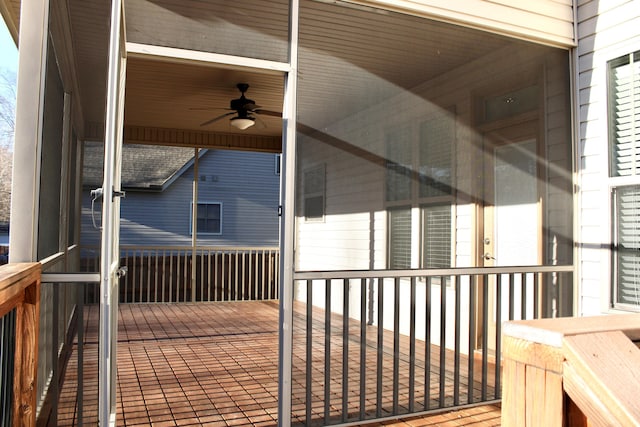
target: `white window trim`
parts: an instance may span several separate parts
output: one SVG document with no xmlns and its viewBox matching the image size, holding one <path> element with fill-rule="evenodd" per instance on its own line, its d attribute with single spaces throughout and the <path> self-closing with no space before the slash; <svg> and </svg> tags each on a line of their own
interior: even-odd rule
<svg viewBox="0 0 640 427">
<path fill-rule="evenodd" d="M 612 69 L 610 63 L 623 57 L 633 55 L 640 51 L 639 46 L 629 46 L 629 50 L 624 52 L 618 52 L 605 60 L 604 67 L 606 75 L 605 103 L 607 122 L 607 156 L 606 175 L 608 178 L 609 232 L 609 237 L 612 249 L 617 244 L 618 238 L 618 233 L 617 214 L 616 210 L 617 202 L 615 196 L 616 190 L 630 186 L 640 186 L 640 174 L 634 175 L 618 176 L 614 176 L 612 164 L 612 152 L 613 142 L 611 138 L 612 117 L 611 106 L 613 102 L 611 88 L 613 84 L 611 80 Z M 617 297 L 619 277 L 618 276 L 618 267 L 617 252 L 612 250 L 605 265 L 609 265 L 608 278 L 607 283 L 611 283 L 606 288 L 607 295 L 603 300 L 607 302 L 606 312 L 617 313 L 636 312 L 640 311 L 640 307 L 619 302 Z"/>
</svg>

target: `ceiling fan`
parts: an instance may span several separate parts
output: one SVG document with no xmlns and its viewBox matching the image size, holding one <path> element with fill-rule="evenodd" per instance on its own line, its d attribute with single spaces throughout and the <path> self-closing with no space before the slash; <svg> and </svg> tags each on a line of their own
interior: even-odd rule
<svg viewBox="0 0 640 427">
<path fill-rule="evenodd" d="M 278 117 L 282 116 L 281 112 L 277 112 L 263 109 L 252 100 L 245 97 L 245 92 L 249 89 L 249 84 L 245 83 L 238 83 L 236 86 L 241 93 L 241 97 L 230 101 L 230 112 L 221 115 L 204 122 L 199 126 L 206 126 L 233 114 L 237 116 L 230 118 L 230 124 L 235 127 L 241 130 L 244 130 L 254 125 L 256 120 L 253 114 L 261 114 Z"/>
</svg>

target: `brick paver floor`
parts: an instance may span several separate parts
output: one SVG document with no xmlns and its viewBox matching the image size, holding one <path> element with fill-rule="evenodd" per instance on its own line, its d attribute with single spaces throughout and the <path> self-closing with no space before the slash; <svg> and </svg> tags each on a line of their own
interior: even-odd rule
<svg viewBox="0 0 640 427">
<path fill-rule="evenodd" d="M 225 302 L 209 304 L 122 304 L 119 309 L 117 419 L 118 426 L 168 426 L 191 425 L 224 426 L 277 426 L 278 386 L 278 308 L 276 302 Z M 77 397 L 78 359 L 76 350 L 70 358 L 58 408 L 58 426 L 75 426 L 78 422 L 78 410 L 82 409 L 84 425 L 96 425 L 97 386 L 97 307 L 87 307 L 81 370 L 84 377 L 80 409 Z M 366 424 L 376 426 L 500 426 L 500 405 L 485 405 L 446 413 Z M 294 387 L 293 420 L 304 420 L 304 402 Z M 297 366 L 294 355 L 294 380 L 304 373 L 304 366 Z M 313 425 L 323 425 L 322 417 L 314 412 Z"/>
</svg>

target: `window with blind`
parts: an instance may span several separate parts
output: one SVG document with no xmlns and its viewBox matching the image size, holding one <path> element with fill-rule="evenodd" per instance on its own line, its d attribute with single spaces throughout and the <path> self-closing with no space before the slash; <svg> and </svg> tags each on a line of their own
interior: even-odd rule
<svg viewBox="0 0 640 427">
<path fill-rule="evenodd" d="M 439 110 L 434 112 L 417 127 L 408 126 L 399 128 L 386 135 L 386 199 L 388 211 L 389 231 L 389 245 L 388 264 L 390 269 L 411 268 L 411 258 L 412 239 L 419 244 L 414 247 L 420 247 L 420 256 L 415 257 L 419 264 L 412 267 L 427 268 L 448 268 L 452 266 L 452 240 L 453 230 L 452 223 L 453 183 L 453 148 L 455 144 L 455 120 L 451 110 Z M 412 230 L 412 215 L 420 215 L 420 229 Z"/>
<path fill-rule="evenodd" d="M 411 268 L 411 207 L 403 207 L 390 209 L 388 213 L 389 227 L 389 269 L 407 269 Z"/>
<path fill-rule="evenodd" d="M 451 207 L 448 203 L 447 205 L 425 206 L 422 209 L 422 227 L 423 231 L 422 242 L 422 268 L 447 268 L 451 267 L 451 256 L 452 246 L 451 241 L 452 237 L 451 232 L 452 228 L 451 217 Z"/>
<path fill-rule="evenodd" d="M 419 149 L 420 168 L 420 197 L 434 197 L 452 195 L 452 143 L 455 131 L 453 120 L 447 118 L 446 114 L 442 114 L 441 116 L 424 122 L 421 126 L 421 141 Z"/>
<path fill-rule="evenodd" d="M 615 303 L 640 308 L 640 185 L 614 188 L 616 237 L 614 243 L 615 263 Z"/>
<path fill-rule="evenodd" d="M 618 308 L 640 310 L 640 51 L 614 59 L 608 63 L 609 73 L 609 127 L 610 169 L 613 203 L 613 248 L 613 305 Z"/>
<path fill-rule="evenodd" d="M 640 176 L 640 51 L 613 60 L 609 62 L 609 119 L 610 123 L 609 131 L 611 154 L 611 177 L 630 176 Z"/>
</svg>

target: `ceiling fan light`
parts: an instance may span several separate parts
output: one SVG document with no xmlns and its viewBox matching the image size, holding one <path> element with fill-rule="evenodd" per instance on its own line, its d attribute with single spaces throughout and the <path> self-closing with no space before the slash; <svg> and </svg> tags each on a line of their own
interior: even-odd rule
<svg viewBox="0 0 640 427">
<path fill-rule="evenodd" d="M 235 117 L 230 120 L 230 124 L 238 129 L 243 130 L 247 129 L 255 124 L 255 119 L 253 118 L 249 118 Z"/>
</svg>

